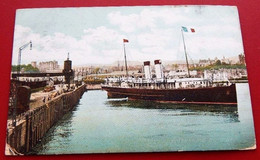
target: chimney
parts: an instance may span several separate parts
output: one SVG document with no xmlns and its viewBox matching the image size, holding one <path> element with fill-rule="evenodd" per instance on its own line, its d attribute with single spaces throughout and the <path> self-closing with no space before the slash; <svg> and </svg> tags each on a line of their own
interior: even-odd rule
<svg viewBox="0 0 260 160">
<path fill-rule="evenodd" d="M 163 77 L 163 72 L 161 62 L 161 60 L 154 60 L 155 67 L 156 79 L 162 79 Z"/>
<path fill-rule="evenodd" d="M 151 79 L 151 74 L 150 61 L 145 61 L 144 63 L 144 67 L 145 79 Z"/>
</svg>

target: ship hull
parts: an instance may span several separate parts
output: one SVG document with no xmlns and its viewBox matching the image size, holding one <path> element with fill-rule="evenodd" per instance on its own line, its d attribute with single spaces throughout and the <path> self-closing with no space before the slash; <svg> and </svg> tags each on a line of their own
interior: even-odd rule
<svg viewBox="0 0 260 160">
<path fill-rule="evenodd" d="M 128 99 L 133 100 L 141 100 L 158 101 L 162 102 L 181 103 L 205 104 L 220 104 L 237 105 L 236 87 L 235 84 L 233 84 L 229 86 L 215 87 L 198 88 L 180 89 L 150 89 L 128 88 L 122 88 L 118 87 L 102 86 L 103 90 L 107 91 L 108 98 L 124 98 L 128 97 Z"/>
</svg>

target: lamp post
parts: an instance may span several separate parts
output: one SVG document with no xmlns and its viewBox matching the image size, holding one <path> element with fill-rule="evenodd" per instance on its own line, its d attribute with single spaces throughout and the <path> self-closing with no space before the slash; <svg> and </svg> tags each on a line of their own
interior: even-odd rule
<svg viewBox="0 0 260 160">
<path fill-rule="evenodd" d="M 20 73 L 21 65 L 21 56 L 22 50 L 26 48 L 26 47 L 30 45 L 30 50 L 32 50 L 32 41 L 29 42 L 23 45 L 19 48 L 18 60 L 17 73 Z"/>
<path fill-rule="evenodd" d="M 15 81 L 12 82 L 11 90 L 12 90 L 11 92 L 12 96 L 11 96 L 12 98 L 10 106 L 11 105 L 13 109 L 13 111 L 12 116 L 13 126 L 16 126 L 17 105 L 18 104 L 17 102 L 18 86 L 18 82 Z M 26 48 L 26 47 L 30 45 L 30 51 L 32 48 L 32 42 L 30 41 L 19 48 L 18 61 L 17 72 L 18 74 L 20 73 L 21 65 L 21 56 L 22 50 Z M 17 79 L 19 81 L 19 75 L 17 77 Z"/>
</svg>

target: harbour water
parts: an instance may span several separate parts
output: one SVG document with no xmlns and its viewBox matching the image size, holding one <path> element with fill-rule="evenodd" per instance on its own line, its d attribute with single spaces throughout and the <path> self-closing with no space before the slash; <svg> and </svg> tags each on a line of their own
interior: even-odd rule
<svg viewBox="0 0 260 160">
<path fill-rule="evenodd" d="M 50 129 L 44 137 L 29 154 L 55 154 L 88 153 L 125 152 L 149 152 L 172 151 L 190 151 L 213 150 L 233 150 L 249 148 L 255 146 L 255 138 L 253 120 L 249 91 L 247 82 L 240 84 L 236 84 L 237 90 L 238 103 L 237 110 L 231 107 L 227 107 L 223 108 L 215 106 L 174 105 L 172 104 L 162 104 L 151 102 L 116 100 L 108 100 L 105 91 L 97 90 L 85 92 L 79 103 L 72 112 L 64 116 L 60 122 Z"/>
</svg>

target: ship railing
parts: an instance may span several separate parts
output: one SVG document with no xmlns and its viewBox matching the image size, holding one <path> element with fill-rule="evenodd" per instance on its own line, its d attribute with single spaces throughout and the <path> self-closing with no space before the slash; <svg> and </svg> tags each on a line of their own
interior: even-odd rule
<svg viewBox="0 0 260 160">
<path fill-rule="evenodd" d="M 152 80 L 146 81 L 148 80 L 141 80 L 124 81 L 112 82 L 106 83 L 106 86 L 114 87 L 127 88 L 154 89 L 170 89 L 189 88 L 203 88 L 210 87 L 223 86 L 227 86 L 231 84 L 227 81 L 223 81 L 219 82 L 216 83 L 209 79 L 196 79 L 192 80 L 184 79 L 178 79 L 176 80 L 171 80 L 162 82 L 160 81 Z"/>
</svg>

